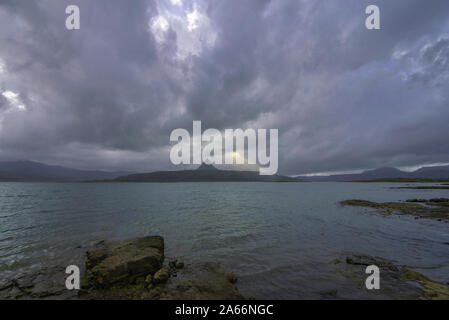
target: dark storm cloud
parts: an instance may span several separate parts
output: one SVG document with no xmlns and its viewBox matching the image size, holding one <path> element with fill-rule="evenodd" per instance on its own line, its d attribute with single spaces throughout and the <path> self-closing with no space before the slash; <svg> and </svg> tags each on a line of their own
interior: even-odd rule
<svg viewBox="0 0 449 320">
<path fill-rule="evenodd" d="M 191 130 L 192 120 L 202 120 L 203 126 L 221 129 L 245 127 L 280 128 L 280 172 L 288 174 L 346 170 L 386 166 L 408 166 L 426 163 L 448 162 L 449 144 L 447 140 L 449 51 L 449 2 L 444 0 L 428 2 L 417 0 L 385 1 L 271 1 L 267 0 L 227 1 L 183 1 L 181 5 L 168 1 L 55 1 L 3 1 L 0 6 L 0 158 L 5 159 L 23 158 L 84 168 L 154 170 L 169 167 L 169 134 L 174 128 L 182 127 Z M 65 6 L 76 3 L 81 8 L 81 31 L 65 30 Z M 365 7 L 375 3 L 381 7 L 381 31 L 365 30 Z"/>
</svg>

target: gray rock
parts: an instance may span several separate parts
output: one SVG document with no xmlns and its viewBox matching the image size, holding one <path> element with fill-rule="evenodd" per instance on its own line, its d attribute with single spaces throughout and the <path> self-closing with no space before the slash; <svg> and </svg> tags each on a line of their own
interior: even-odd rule
<svg viewBox="0 0 449 320">
<path fill-rule="evenodd" d="M 392 263 L 394 262 L 381 258 L 377 257 L 373 257 L 359 254 L 360 255 L 355 254 L 351 256 L 346 258 L 346 262 L 347 264 L 364 266 L 375 265 L 383 269 L 388 269 L 393 271 L 397 271 L 399 269 Z"/>
<path fill-rule="evenodd" d="M 150 284 L 154 283 L 153 282 L 153 277 L 150 273 L 145 279 L 145 283 Z"/>
<path fill-rule="evenodd" d="M 158 299 L 179 300 L 239 300 L 246 298 L 241 295 L 233 284 L 238 279 L 229 269 L 217 262 L 203 262 L 197 261 L 188 264 L 180 271 L 177 278 L 170 278 Z"/>
<path fill-rule="evenodd" d="M 165 282 L 169 279 L 170 275 L 170 272 L 168 267 L 163 267 L 154 274 L 153 281 L 156 284 L 164 283 Z"/>
<path fill-rule="evenodd" d="M 155 236 L 117 242 L 110 244 L 101 244 L 101 248 L 87 252 L 86 263 L 86 270 L 88 274 L 90 284 L 96 287 L 108 287 L 117 283 L 133 283 L 138 277 L 144 277 L 149 274 L 153 274 L 161 268 L 164 258 L 164 241 L 162 237 Z"/>
<path fill-rule="evenodd" d="M 173 269 L 177 267 L 176 266 L 177 260 L 175 259 L 170 261 L 169 262 L 169 267 Z"/>
</svg>

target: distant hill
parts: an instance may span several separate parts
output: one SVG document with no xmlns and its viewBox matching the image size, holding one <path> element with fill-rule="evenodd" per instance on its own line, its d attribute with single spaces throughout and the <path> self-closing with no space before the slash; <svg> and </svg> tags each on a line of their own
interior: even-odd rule
<svg viewBox="0 0 449 320">
<path fill-rule="evenodd" d="M 18 181 L 41 182 L 71 182 L 91 180 L 98 180 L 113 179 L 130 173 L 128 172 L 120 172 L 94 171 L 73 169 L 60 166 L 53 166 L 31 161 L 9 161 L 7 162 L 0 162 L 0 181 Z"/>
<path fill-rule="evenodd" d="M 165 171 L 161 171 L 148 173 L 132 174 L 128 172 L 111 172 L 95 170 L 80 170 L 58 166 L 54 166 L 32 161 L 9 161 L 0 163 L 0 181 L 58 182 L 103 181 L 126 182 L 221 182 L 229 181 L 244 182 L 264 182 L 329 181 L 382 181 L 421 182 L 443 180 L 449 181 L 449 166 L 425 167 L 412 172 L 405 172 L 395 168 L 383 168 L 368 170 L 358 174 L 347 174 L 323 176 L 302 176 L 294 178 L 279 175 L 267 176 L 259 175 L 259 171 L 242 171 L 220 170 L 211 165 L 202 164 L 197 170 Z"/>
<path fill-rule="evenodd" d="M 323 176 L 316 176 L 308 177 L 304 176 L 296 177 L 304 181 L 363 181 L 386 180 L 394 181 L 395 180 L 401 181 L 425 179 L 432 180 L 449 180 L 449 166 L 440 166 L 438 167 L 424 167 L 412 172 L 407 172 L 394 168 L 382 168 L 365 171 L 359 174 L 347 174 Z"/>
<path fill-rule="evenodd" d="M 253 171 L 242 171 L 220 170 L 211 165 L 202 164 L 198 169 L 194 170 L 170 171 L 162 171 L 138 174 L 134 174 L 117 178 L 113 181 L 120 182 L 277 182 L 294 182 L 299 180 L 292 178 L 278 175 L 268 176 L 259 175 L 259 172 Z"/>
<path fill-rule="evenodd" d="M 435 167 L 424 167 L 412 173 L 412 176 L 416 178 L 420 178 L 424 177 L 426 178 L 441 179 L 449 179 L 449 166 L 437 166 Z"/>
</svg>

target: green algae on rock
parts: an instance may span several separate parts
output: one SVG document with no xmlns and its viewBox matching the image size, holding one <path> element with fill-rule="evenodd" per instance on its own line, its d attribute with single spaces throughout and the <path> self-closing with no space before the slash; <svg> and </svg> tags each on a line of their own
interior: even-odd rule
<svg viewBox="0 0 449 320">
<path fill-rule="evenodd" d="M 379 257 L 375 257 L 363 254 L 352 253 L 346 256 L 346 264 L 342 263 L 335 265 L 339 272 L 349 279 L 353 281 L 355 285 L 373 298 L 403 299 L 438 300 L 449 300 L 449 287 L 448 285 L 431 280 L 422 274 L 414 270 L 407 266 L 397 264 L 393 261 Z M 366 266 L 374 265 L 380 268 L 381 290 L 371 290 L 365 289 L 366 272 Z M 341 256 L 338 261 L 344 260 Z"/>
<path fill-rule="evenodd" d="M 387 202 L 381 203 L 364 200 L 349 200 L 341 201 L 340 204 L 344 206 L 353 206 L 373 208 L 382 210 L 385 215 L 390 215 L 394 212 L 396 213 L 414 216 L 417 218 L 428 218 L 440 220 L 449 220 L 449 202 L 444 201 L 448 199 L 443 198 L 441 199 L 432 199 L 428 200 L 412 199 L 405 202 Z M 426 205 L 421 204 L 417 202 L 425 203 Z"/>
<path fill-rule="evenodd" d="M 408 268 L 404 268 L 404 269 L 400 277 L 401 280 L 406 281 L 411 281 L 419 283 L 423 286 L 424 293 L 424 297 L 420 297 L 421 299 L 440 300 L 449 300 L 449 286 L 431 280 L 426 277 L 420 273 Z"/>
</svg>

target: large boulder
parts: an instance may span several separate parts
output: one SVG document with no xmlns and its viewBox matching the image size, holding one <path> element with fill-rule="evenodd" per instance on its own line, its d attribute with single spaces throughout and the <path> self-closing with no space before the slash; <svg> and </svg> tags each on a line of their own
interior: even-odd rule
<svg viewBox="0 0 449 320">
<path fill-rule="evenodd" d="M 157 236 L 148 237 L 118 242 L 108 244 L 102 243 L 94 249 L 87 252 L 86 259 L 86 269 L 90 285 L 99 288 L 106 288 L 119 283 L 124 284 L 133 283 L 136 278 L 143 277 L 156 273 L 162 266 L 164 258 L 164 238 Z"/>
</svg>

